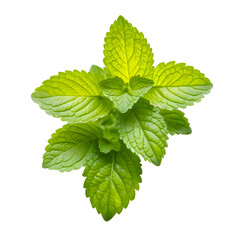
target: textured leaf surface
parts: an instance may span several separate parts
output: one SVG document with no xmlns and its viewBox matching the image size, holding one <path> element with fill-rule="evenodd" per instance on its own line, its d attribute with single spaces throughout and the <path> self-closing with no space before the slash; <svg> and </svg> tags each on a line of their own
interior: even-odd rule
<svg viewBox="0 0 240 240">
<path fill-rule="evenodd" d="M 205 77 L 205 75 L 198 70 L 190 66 L 186 66 L 184 63 L 176 64 L 173 62 L 166 63 L 161 63 L 155 68 L 153 76 L 154 84 L 153 88 L 148 91 L 143 97 L 150 100 L 152 104 L 162 107 L 170 110 L 179 108 L 184 108 L 187 106 L 193 105 L 194 102 L 199 102 L 204 95 L 210 92 L 212 85 L 209 79 Z"/>
<path fill-rule="evenodd" d="M 111 25 L 110 30 L 107 34 L 105 39 L 104 50 L 104 64 L 108 69 L 112 76 L 117 76 L 123 79 L 124 82 L 128 82 L 132 76 L 138 75 L 142 77 L 150 78 L 152 74 L 153 68 L 153 57 L 152 50 L 144 37 L 144 35 L 135 28 L 126 20 L 122 16 L 118 16 L 120 17 Z"/>
<path fill-rule="evenodd" d="M 97 118 L 105 116 L 110 111 L 112 107 L 112 103 L 105 97 L 101 96 L 100 89 L 98 85 L 99 80 L 102 80 L 101 75 L 74 70 L 73 72 L 67 71 L 56 76 L 52 76 L 50 79 L 43 82 L 43 85 L 36 89 L 32 96 L 33 101 L 39 104 L 42 109 L 46 110 L 47 113 L 55 117 L 59 117 L 63 120 L 71 122 L 82 122 L 95 121 Z"/>
<path fill-rule="evenodd" d="M 192 130 L 189 123 L 187 118 L 185 117 L 183 112 L 179 110 L 174 110 L 170 111 L 166 109 L 160 109 L 159 113 L 163 116 L 165 123 L 166 121 L 168 131 L 171 135 L 178 134 L 191 134 Z"/>
<path fill-rule="evenodd" d="M 124 146 L 121 151 L 117 152 L 113 151 L 107 154 L 100 153 L 90 161 L 88 163 L 85 169 L 83 174 L 86 178 L 84 185 L 86 189 L 86 196 L 89 197 L 93 208 L 96 208 L 98 212 L 102 214 L 103 218 L 107 221 L 111 219 L 116 213 L 120 214 L 123 209 L 128 207 L 129 201 L 135 199 L 135 189 L 138 190 L 141 179 L 140 175 L 142 173 L 140 160 L 139 157 L 134 154 Z"/>
<path fill-rule="evenodd" d="M 93 123 L 79 123 L 77 124 L 68 124 L 59 129 L 54 133 L 49 141 L 49 145 L 46 147 L 46 151 L 43 157 L 43 167 L 46 168 L 53 169 L 61 171 L 70 171 L 74 169 L 78 169 L 82 166 L 86 164 L 87 161 L 93 157 L 96 151 L 98 151 L 97 144 L 98 137 L 100 134 L 100 129 Z"/>
<path fill-rule="evenodd" d="M 134 105 L 142 95 L 148 91 L 153 85 L 154 82 L 151 80 L 137 76 L 131 78 L 129 83 L 124 83 L 124 82 L 121 78 L 117 77 L 107 79 L 100 82 L 99 84 L 105 96 L 109 98 L 115 105 L 116 108 L 122 113 L 124 113 Z"/>
<path fill-rule="evenodd" d="M 120 138 L 123 140 L 127 147 L 138 154 L 142 155 L 144 159 L 155 164 L 156 165 L 160 165 L 162 159 L 165 153 L 165 148 L 167 145 L 166 140 L 168 139 L 167 134 L 167 127 L 162 116 L 160 114 L 157 108 L 152 106 L 145 99 L 140 99 L 133 108 L 126 113 L 121 116 L 119 127 Z"/>
</svg>

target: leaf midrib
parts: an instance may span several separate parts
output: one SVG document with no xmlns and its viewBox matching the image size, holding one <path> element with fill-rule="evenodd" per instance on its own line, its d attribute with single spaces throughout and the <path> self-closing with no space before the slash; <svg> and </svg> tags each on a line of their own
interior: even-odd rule
<svg viewBox="0 0 240 240">
<path fill-rule="evenodd" d="M 90 142 L 98 139 L 98 137 L 97 137 L 87 140 L 79 142 L 70 148 L 65 151 L 61 151 L 63 152 L 52 159 L 52 160 L 55 159 L 55 158 L 60 156 L 65 153 L 71 150 L 79 145 L 83 143 Z M 91 143 L 90 147 L 91 147 L 93 143 Z M 53 151 L 51 150 L 49 151 L 47 152 L 49 152 Z M 87 153 L 89 151 L 88 149 Z"/>
<path fill-rule="evenodd" d="M 133 112 L 135 111 L 132 111 L 133 115 L 137 121 L 142 130 L 143 133 L 149 144 L 151 149 L 154 154 L 154 155 L 158 162 L 159 162 L 154 151 L 153 150 L 153 149 L 147 137 L 146 136 L 146 135 L 142 126 L 140 123 L 140 122 L 137 118 L 135 113 Z M 151 162 L 152 162 L 151 158 L 148 157 Z"/>
<path fill-rule="evenodd" d="M 114 155 L 116 154 L 111 154 L 113 155 L 112 160 L 112 165 L 110 174 L 109 179 L 109 188 L 108 199 L 107 210 L 107 214 L 109 212 L 109 208 L 110 194 L 111 187 L 112 181 L 112 175 L 114 162 L 114 158 L 115 156 Z"/>
<path fill-rule="evenodd" d="M 62 97 L 76 97 L 74 98 L 79 97 L 95 97 L 104 98 L 104 96 L 98 95 L 56 95 L 52 96 L 40 97 L 33 97 L 36 98 L 41 98 L 39 99 L 43 98 L 47 98 Z"/>
<path fill-rule="evenodd" d="M 212 87 L 212 84 L 205 84 L 203 85 L 179 85 L 175 86 L 171 85 L 160 86 L 162 85 L 156 86 L 151 87 L 153 88 L 157 88 L 172 87 L 198 87 L 207 86 Z"/>
<path fill-rule="evenodd" d="M 123 34 L 124 42 L 123 40 L 124 44 L 124 48 L 126 59 L 127 70 L 128 76 L 127 75 L 128 81 L 130 79 L 129 64 L 128 58 L 127 55 L 126 45 L 126 41 L 124 27 L 124 22 L 123 25 Z"/>
</svg>

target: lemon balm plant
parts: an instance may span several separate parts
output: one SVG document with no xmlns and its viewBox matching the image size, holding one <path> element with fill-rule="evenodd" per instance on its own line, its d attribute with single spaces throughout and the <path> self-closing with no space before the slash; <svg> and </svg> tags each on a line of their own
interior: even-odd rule
<svg viewBox="0 0 240 240">
<path fill-rule="evenodd" d="M 70 171 L 85 167 L 83 174 L 86 178 L 84 184 L 86 191 L 86 196 L 90 198 L 91 204 L 103 217 L 107 221 L 128 206 L 130 200 L 135 199 L 135 190 L 139 190 L 142 172 L 139 154 L 146 160 L 158 166 L 162 161 L 167 145 L 168 134 L 190 134 L 191 130 L 188 120 L 178 108 L 184 108 L 200 101 L 204 94 L 209 93 L 212 86 L 211 82 L 198 70 L 183 63 L 176 64 L 175 62 L 161 63 L 154 67 L 153 53 L 144 35 L 140 32 L 121 16 L 111 25 L 110 30 L 106 35 L 104 47 L 104 68 L 93 65 L 89 72 L 75 70 L 62 72 L 46 81 L 32 94 L 33 101 L 49 114 L 69 122 L 52 135 L 43 158 L 43 167 L 62 171 Z"/>
</svg>

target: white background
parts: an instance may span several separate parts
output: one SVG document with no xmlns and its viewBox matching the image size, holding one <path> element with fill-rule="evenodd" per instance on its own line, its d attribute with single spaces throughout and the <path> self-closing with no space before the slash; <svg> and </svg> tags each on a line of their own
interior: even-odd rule
<svg viewBox="0 0 240 240">
<path fill-rule="evenodd" d="M 238 1 L 192 1 L 138 1 L 76 1 L 46 0 L 36 1 L 16 1 L 6 0 L 0 2 L 0 62 L 0 109 L 1 128 L 0 135 L 1 146 L 0 169 L 0 239 L 5 240 L 96 239 L 140 239 L 185 240 L 240 239 L 240 162 L 239 98 L 240 86 L 239 62 L 240 48 L 239 26 L 240 20 Z M 168 143 L 167 153 L 160 168 L 143 161 L 143 181 L 134 201 L 130 203 L 128 208 L 108 222 L 104 221 L 91 206 L 83 188 L 82 170 L 64 173 L 42 169 L 42 157 L 47 141 L 55 130 L 65 124 L 59 120 L 48 115 L 32 102 L 30 95 L 42 82 L 60 71 L 79 69 L 88 70 L 93 63 L 103 67 L 103 39 L 111 23 L 121 14 L 145 34 L 154 51 L 155 64 L 173 60 L 191 65 L 204 72 L 214 85 L 212 91 L 199 103 L 187 108 L 185 112 L 190 121 L 193 131 L 192 135 L 171 137 Z"/>
</svg>

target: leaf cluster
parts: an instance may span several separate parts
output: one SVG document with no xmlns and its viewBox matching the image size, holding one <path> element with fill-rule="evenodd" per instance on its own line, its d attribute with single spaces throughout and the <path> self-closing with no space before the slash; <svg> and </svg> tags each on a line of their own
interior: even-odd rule
<svg viewBox="0 0 240 240">
<path fill-rule="evenodd" d="M 130 200 L 135 199 L 135 190 L 138 190 L 142 172 L 139 154 L 146 160 L 156 165 L 160 165 L 167 146 L 168 134 L 191 134 L 191 129 L 189 123 L 183 112 L 179 110 L 200 101 L 212 88 L 211 82 L 199 71 L 183 63 L 177 64 L 173 61 L 168 63 L 160 63 L 154 68 L 153 52 L 143 34 L 130 24 L 127 20 L 120 16 L 111 26 L 105 38 L 104 51 L 104 68 L 93 65 L 88 72 L 78 70 L 62 72 L 43 82 L 32 95 L 32 99 L 48 114 L 69 122 L 52 135 L 43 158 L 43 167 L 63 171 L 77 170 L 83 166 L 85 167 L 83 174 L 86 179 L 84 185 L 86 189 L 86 196 L 90 198 L 91 204 L 103 217 L 107 221 L 128 206 Z"/>
</svg>

